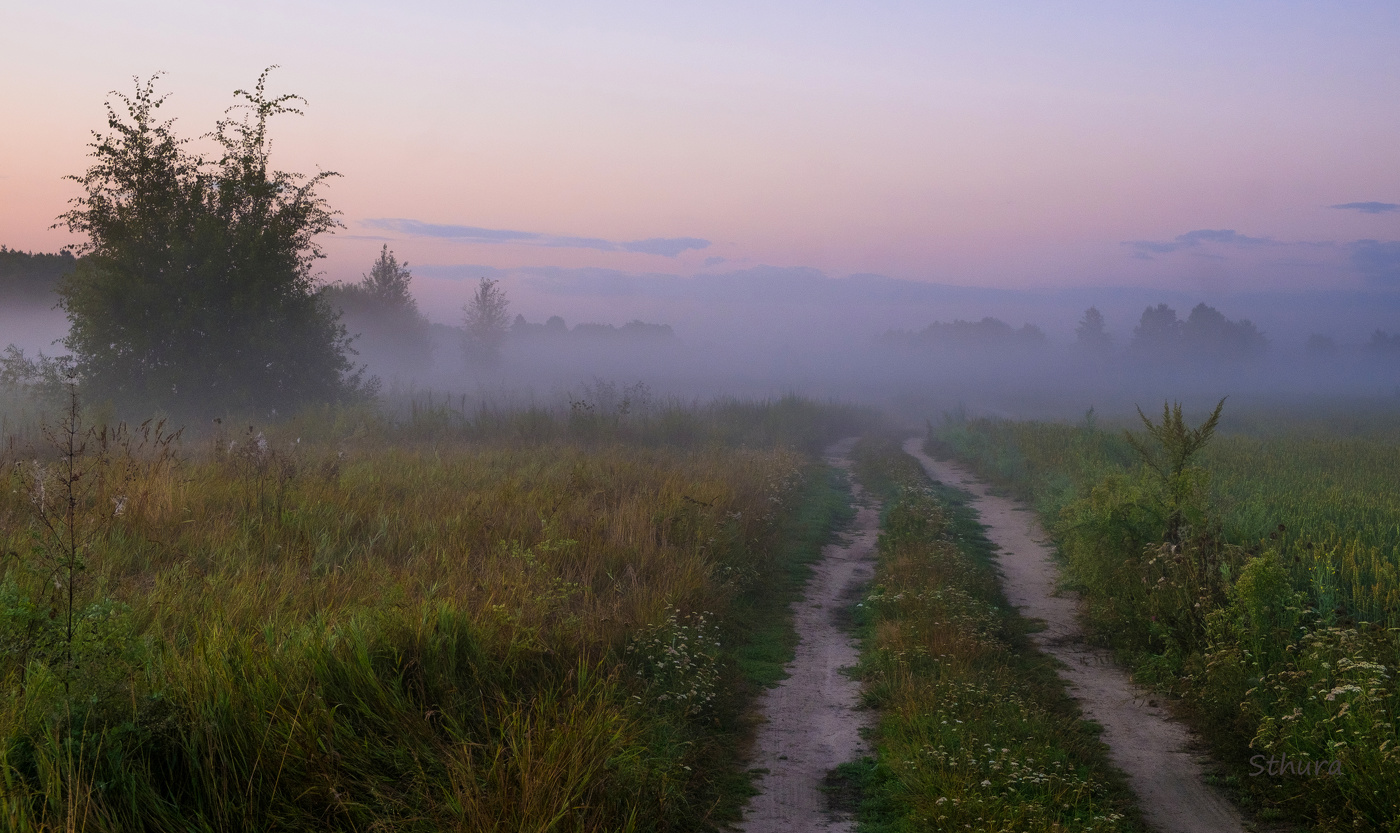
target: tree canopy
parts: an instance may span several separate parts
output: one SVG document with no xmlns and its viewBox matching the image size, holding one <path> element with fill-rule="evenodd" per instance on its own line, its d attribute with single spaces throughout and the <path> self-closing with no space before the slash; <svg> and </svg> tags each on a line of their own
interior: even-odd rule
<svg viewBox="0 0 1400 833">
<path fill-rule="evenodd" d="M 157 112 L 167 98 L 155 92 L 156 77 L 137 83 L 133 96 L 115 93 L 107 103 L 107 133 L 95 131 L 88 171 L 70 178 L 84 189 L 58 223 L 87 237 L 77 267 L 60 286 L 60 302 L 72 325 L 66 343 L 89 395 L 128 407 L 158 407 L 181 414 L 287 410 L 309 400 L 338 400 L 359 395 L 364 389 L 347 356 L 348 336 L 314 281 L 313 264 L 323 256 L 315 237 L 340 225 L 318 189 L 336 173 L 325 170 L 309 176 L 270 169 L 268 123 L 273 116 L 300 113 L 295 95 L 267 96 L 265 70 L 252 91 L 235 90 L 236 103 L 209 135 L 219 150 L 212 159 L 194 151 Z"/>
<path fill-rule="evenodd" d="M 913 347 L 965 348 L 977 350 L 1031 348 L 1044 344 L 1047 338 L 1040 328 L 1028 323 L 1017 329 L 997 318 L 985 317 L 977 322 L 956 319 L 949 323 L 935 321 L 920 331 L 891 330 L 880 337 L 880 343 L 891 346 Z"/>
<path fill-rule="evenodd" d="M 1076 345 L 1079 349 L 1092 353 L 1101 353 L 1107 350 L 1111 345 L 1112 341 L 1106 330 L 1104 316 L 1096 307 L 1091 306 L 1086 311 L 1083 317 L 1076 327 Z"/>
<path fill-rule="evenodd" d="M 470 362 L 489 363 L 498 359 L 500 348 L 509 331 L 508 302 L 504 289 L 500 287 L 498 281 L 482 278 L 474 295 L 463 307 L 466 340 L 463 346 Z"/>
<path fill-rule="evenodd" d="M 33 253 L 10 249 L 0 244 L 0 300 L 47 302 L 52 305 L 55 290 L 61 278 L 74 270 L 77 261 L 72 253 L 66 249 L 56 253 Z"/>
<path fill-rule="evenodd" d="M 1213 307 L 1200 302 L 1184 321 L 1178 319 L 1176 311 L 1164 303 L 1146 308 L 1134 333 L 1132 351 L 1142 357 L 1159 360 L 1194 359 L 1215 361 L 1256 357 L 1266 349 L 1268 341 L 1252 322 L 1246 319 L 1232 321 Z"/>
<path fill-rule="evenodd" d="M 424 368 L 431 358 L 432 342 L 430 323 L 422 314 L 410 290 L 412 276 L 406 262 L 400 263 L 392 250 L 385 244 L 369 273 L 356 283 L 331 285 L 324 291 L 332 306 L 342 314 L 348 331 L 356 337 L 355 348 L 377 370 L 410 372 Z"/>
</svg>

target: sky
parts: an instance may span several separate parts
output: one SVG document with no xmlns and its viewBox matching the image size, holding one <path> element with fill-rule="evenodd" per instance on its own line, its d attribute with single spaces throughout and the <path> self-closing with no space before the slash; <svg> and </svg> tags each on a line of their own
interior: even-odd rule
<svg viewBox="0 0 1400 833">
<path fill-rule="evenodd" d="M 270 64 L 269 90 L 304 96 L 305 114 L 273 122 L 274 162 L 284 170 L 341 173 L 323 191 L 346 227 L 323 241 L 325 280 L 355 280 L 385 242 L 414 269 L 428 315 L 451 322 L 477 275 L 500 275 L 528 313 L 568 304 L 622 320 L 648 310 L 638 295 L 595 290 L 599 274 L 701 285 L 706 279 L 800 271 L 839 280 L 852 275 L 984 289 L 1041 292 L 1112 286 L 1214 298 L 1222 293 L 1359 293 L 1373 316 L 1400 318 L 1400 4 L 1392 2 L 831 2 L 581 3 L 313 2 L 75 2 L 46 5 L 2 0 L 0 113 L 0 244 L 49 252 L 75 240 L 52 225 L 78 187 L 62 178 L 85 170 L 91 131 L 104 128 L 104 99 L 157 72 L 178 132 L 198 138 Z M 525 277 L 575 276 L 565 292 Z"/>
</svg>

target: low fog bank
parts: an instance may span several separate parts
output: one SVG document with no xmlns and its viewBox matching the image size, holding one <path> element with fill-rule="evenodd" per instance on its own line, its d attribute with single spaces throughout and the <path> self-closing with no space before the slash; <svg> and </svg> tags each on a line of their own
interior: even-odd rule
<svg viewBox="0 0 1400 833">
<path fill-rule="evenodd" d="M 51 304 L 40 301 L 5 301 L 0 298 L 0 349 L 12 344 L 31 355 L 41 351 L 47 354 L 62 353 L 64 348 L 58 343 L 66 335 L 68 324 L 65 315 Z"/>
<path fill-rule="evenodd" d="M 628 333 L 623 325 L 604 335 L 576 325 L 568 335 L 508 337 L 493 362 L 471 362 L 464 357 L 459 329 L 436 326 L 432 363 L 420 373 L 384 375 L 386 393 L 396 398 L 431 392 L 466 396 L 472 401 L 564 407 L 574 402 L 597 405 L 589 391 L 606 385 L 618 389 L 641 385 L 654 397 L 701 401 L 717 396 L 763 398 L 792 394 L 877 405 L 917 421 L 956 408 L 977 416 L 1078 418 L 1090 407 L 1109 418 L 1131 414 L 1136 406 L 1151 410 L 1169 398 L 1205 410 L 1223 395 L 1235 403 L 1305 403 L 1346 399 L 1391 402 L 1400 410 L 1400 360 L 1359 345 L 1311 350 L 1302 345 L 1270 345 L 1256 354 L 1235 356 L 1185 351 L 1175 355 L 1143 354 L 1123 344 L 1092 352 L 1073 342 L 1048 339 L 1010 344 L 892 344 L 880 334 L 839 332 L 814 326 L 809 330 L 758 330 L 746 339 L 726 324 L 721 333 L 682 330 L 669 337 Z M 367 350 L 362 355 L 371 370 L 396 364 Z"/>
<path fill-rule="evenodd" d="M 57 306 L 56 288 L 61 278 L 75 268 L 76 258 L 67 250 L 54 254 L 22 252 L 0 244 L 0 350 L 11 344 L 31 355 L 40 351 L 51 354 L 63 351 L 56 343 L 64 337 L 68 327 L 65 315 Z"/>
<path fill-rule="evenodd" d="M 476 398 L 558 405 L 579 400 L 585 387 L 601 382 L 620 387 L 642 383 L 656 395 L 692 400 L 716 396 L 771 397 L 789 393 L 874 404 L 919 421 L 950 409 L 1007 417 L 1078 418 L 1091 406 L 1108 419 L 1156 407 L 1166 398 L 1207 409 L 1225 395 L 1235 404 L 1350 400 L 1400 404 L 1400 305 L 1393 294 L 1351 292 L 1225 296 L 1223 301 L 1184 293 L 1114 288 L 1024 292 L 919 284 L 869 276 L 836 281 L 809 270 L 759 270 L 702 280 L 555 270 L 491 272 L 509 291 L 516 323 L 494 362 L 471 362 L 463 354 L 461 328 L 436 324 L 431 364 L 420 372 L 385 374 L 386 391 L 453 391 Z M 367 349 L 362 353 L 371 370 L 395 364 Z M 449 286 L 462 298 L 464 283 Z M 444 302 L 423 309 L 450 310 Z"/>
<path fill-rule="evenodd" d="M 597 408 L 636 407 L 643 401 L 778 397 L 789 393 L 876 405 L 917 423 L 946 411 L 1006 417 L 1080 418 L 1090 406 L 1109 420 L 1174 399 L 1203 410 L 1225 395 L 1234 403 L 1370 402 L 1400 409 L 1400 302 L 1394 292 L 1261 293 L 1212 297 L 1141 289 L 1012 290 L 941 286 L 869 276 L 833 280 L 811 270 L 754 270 L 717 276 L 623 276 L 591 270 L 520 270 L 477 275 L 499 283 L 506 305 L 500 338 L 483 352 L 464 323 L 463 306 L 480 284 L 462 278 L 486 267 L 429 268 L 415 277 L 386 250 L 362 284 L 329 289 L 354 339 L 355 362 L 377 378 L 386 403 L 402 403 L 432 395 L 469 403 Z M 0 297 L 0 344 L 53 354 L 67 324 L 51 300 L 31 295 Z"/>
</svg>

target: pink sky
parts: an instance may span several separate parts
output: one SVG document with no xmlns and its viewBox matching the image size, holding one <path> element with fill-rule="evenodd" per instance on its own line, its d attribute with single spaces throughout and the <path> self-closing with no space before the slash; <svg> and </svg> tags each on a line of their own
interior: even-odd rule
<svg viewBox="0 0 1400 833">
<path fill-rule="evenodd" d="M 383 237 L 411 265 L 562 266 L 687 275 L 767 264 L 980 286 L 1138 285 L 1191 290 L 1197 287 L 1400 289 L 1400 250 L 1378 249 L 1374 266 L 1358 266 L 1356 240 L 1400 241 L 1400 209 L 1334 209 L 1345 203 L 1400 203 L 1400 7 L 1393 3 L 1200 2 L 1023 4 L 831 3 L 610 4 L 585 11 L 573 4 L 181 3 L 11 4 L 0 35 L 0 105 L 0 244 L 49 251 L 72 241 L 49 227 L 76 187 L 61 178 L 84 169 L 88 132 L 101 127 L 105 94 L 159 70 L 180 130 L 198 136 L 266 64 L 280 64 L 269 86 L 308 98 L 307 114 L 274 124 L 278 165 L 290 170 L 334 169 L 345 175 L 325 190 L 348 227 L 325 242 L 327 278 L 354 278 L 366 270 Z M 657 238 L 698 238 L 710 245 L 673 256 L 521 242 L 488 243 L 387 231 L 375 218 L 626 243 Z M 1228 230 L 1239 236 L 1177 239 L 1196 230 Z"/>
</svg>

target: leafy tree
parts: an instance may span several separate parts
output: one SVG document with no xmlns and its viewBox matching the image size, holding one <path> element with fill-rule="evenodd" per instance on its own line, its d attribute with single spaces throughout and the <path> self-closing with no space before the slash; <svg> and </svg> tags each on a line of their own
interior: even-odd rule
<svg viewBox="0 0 1400 833">
<path fill-rule="evenodd" d="M 267 97 L 265 70 L 252 91 L 234 91 L 242 103 L 231 107 L 209 135 L 220 149 L 216 159 L 194 152 L 157 113 L 167 97 L 155 94 L 155 77 L 137 84 L 133 97 L 114 92 L 122 107 L 107 103 L 108 133 L 94 132 L 90 169 L 70 178 L 84 188 L 59 223 L 87 237 L 78 266 L 60 286 L 60 302 L 72 325 L 67 341 L 90 398 L 109 399 L 124 407 L 153 405 L 181 413 L 288 410 L 307 400 L 336 400 L 368 393 L 347 357 L 349 336 L 313 280 L 312 264 L 323 255 L 314 238 L 340 225 L 317 189 L 336 173 L 324 171 L 310 177 L 269 169 L 268 120 L 275 115 L 302 112 L 292 105 L 303 100 L 293 95 Z"/>
<path fill-rule="evenodd" d="M 1135 353 L 1156 358 L 1163 358 L 1173 356 L 1178 352 L 1180 344 L 1181 323 L 1178 319 L 1176 311 L 1163 303 L 1145 310 L 1135 330 L 1131 348 Z"/>
<path fill-rule="evenodd" d="M 1191 312 L 1181 328 L 1183 346 L 1187 352 L 1200 356 L 1218 359 L 1243 358 L 1261 353 L 1267 345 L 1267 340 L 1248 319 L 1231 321 L 1216 309 L 1200 302 Z"/>
<path fill-rule="evenodd" d="M 1164 304 L 1146 308 L 1135 332 L 1131 350 L 1138 355 L 1155 359 L 1188 359 L 1217 361 L 1247 358 L 1259 355 L 1267 347 L 1268 341 L 1252 322 L 1246 319 L 1232 321 L 1213 307 L 1199 302 L 1184 321 L 1178 319 L 1175 310 Z"/>
<path fill-rule="evenodd" d="M 358 283 L 333 285 L 326 288 L 325 293 L 332 306 L 340 311 L 348 329 L 360 338 L 357 348 L 363 355 L 377 359 L 378 363 L 395 370 L 421 369 L 430 359 L 432 344 L 429 322 L 421 313 L 410 291 L 411 273 L 406 262 L 401 264 L 386 243 L 370 271 Z"/>
<path fill-rule="evenodd" d="M 1111 344 L 1111 339 L 1105 330 L 1105 318 L 1096 307 L 1090 306 L 1076 328 L 1076 346 L 1086 352 L 1099 353 L 1105 352 Z"/>
<path fill-rule="evenodd" d="M 464 305 L 466 338 L 465 347 L 469 359 L 478 362 L 490 362 L 499 358 L 499 350 L 509 330 L 508 300 L 498 281 L 482 278 L 478 287 L 471 300 Z"/>
</svg>

